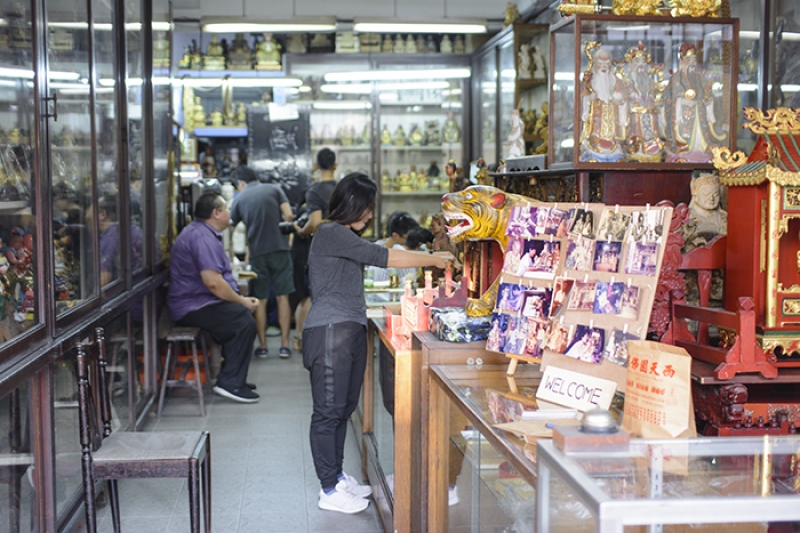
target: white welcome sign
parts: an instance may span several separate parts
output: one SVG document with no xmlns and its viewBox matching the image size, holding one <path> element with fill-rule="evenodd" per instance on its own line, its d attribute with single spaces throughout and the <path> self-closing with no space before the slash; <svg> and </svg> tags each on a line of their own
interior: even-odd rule
<svg viewBox="0 0 800 533">
<path fill-rule="evenodd" d="M 614 381 L 598 378 L 549 365 L 545 370 L 537 392 L 536 397 L 556 404 L 573 408 L 582 411 L 597 408 L 608 409 L 615 393 L 616 385 Z"/>
</svg>

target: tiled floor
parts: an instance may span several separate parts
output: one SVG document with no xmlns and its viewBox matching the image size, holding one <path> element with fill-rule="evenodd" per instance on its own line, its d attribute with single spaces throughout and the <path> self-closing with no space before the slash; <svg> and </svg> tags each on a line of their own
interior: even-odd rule
<svg viewBox="0 0 800 533">
<path fill-rule="evenodd" d="M 296 352 L 287 360 L 278 359 L 279 337 L 269 338 L 269 359 L 252 359 L 248 380 L 257 384 L 261 402 L 254 404 L 239 404 L 212 394 L 207 394 L 207 416 L 201 419 L 196 397 L 190 390 L 175 390 L 167 402 L 161 419 L 152 418 L 144 429 L 155 431 L 206 429 L 211 432 L 212 452 L 212 531 L 223 533 L 383 532 L 373 501 L 362 514 L 348 515 L 320 510 L 317 506 L 319 487 L 312 462 L 308 435 L 311 410 L 311 400 L 308 373 L 303 367 L 301 354 Z M 122 530 L 140 533 L 189 532 L 188 494 L 185 480 L 157 479 L 153 480 L 124 480 L 120 482 Z M 361 478 L 359 445 L 350 426 L 346 444 L 345 471 Z M 99 532 L 113 532 L 110 510 L 106 507 L 98 512 Z"/>
</svg>

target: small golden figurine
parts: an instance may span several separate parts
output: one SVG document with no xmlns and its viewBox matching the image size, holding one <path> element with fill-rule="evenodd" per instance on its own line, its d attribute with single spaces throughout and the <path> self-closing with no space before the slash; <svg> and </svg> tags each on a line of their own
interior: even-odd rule
<svg viewBox="0 0 800 533">
<path fill-rule="evenodd" d="M 217 107 L 210 115 L 211 125 L 214 127 L 222 127 L 224 123 L 224 116 L 222 112 Z"/>
<path fill-rule="evenodd" d="M 504 15 L 504 28 L 512 24 L 516 21 L 520 19 L 520 14 L 518 10 L 517 5 L 511 2 L 507 2 L 507 8 Z"/>
<path fill-rule="evenodd" d="M 274 40 L 271 33 L 265 33 L 263 40 L 256 45 L 256 70 L 281 70 L 280 44 Z"/>
<path fill-rule="evenodd" d="M 384 125 L 384 127 L 382 131 L 381 130 L 380 140 L 382 145 L 387 146 L 392 144 L 392 137 L 391 133 L 388 128 L 388 126 Z"/>
<path fill-rule="evenodd" d="M 397 129 L 392 137 L 392 144 L 395 146 L 407 146 L 408 142 L 402 125 L 398 125 Z"/>
<path fill-rule="evenodd" d="M 209 42 L 204 60 L 203 69 L 206 70 L 210 70 L 214 71 L 225 70 L 225 59 L 222 45 L 219 40 L 217 34 L 213 34 L 210 42 Z"/>
</svg>

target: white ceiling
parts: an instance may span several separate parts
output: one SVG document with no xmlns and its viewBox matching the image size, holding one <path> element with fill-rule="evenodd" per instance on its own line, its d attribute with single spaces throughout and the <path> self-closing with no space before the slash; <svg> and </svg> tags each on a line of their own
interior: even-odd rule
<svg viewBox="0 0 800 533">
<path fill-rule="evenodd" d="M 341 20 L 351 20 L 355 17 L 390 17 L 407 20 L 423 20 L 435 18 L 481 18 L 493 20 L 501 20 L 507 6 L 507 0 L 285 0 L 281 1 L 247 0 L 173 0 L 173 17 L 199 18 L 203 16 L 227 16 L 268 19 L 286 19 L 294 17 L 317 16 L 335 16 Z M 520 0 L 516 2 L 519 10 L 523 11 L 532 4 L 534 0 Z"/>
</svg>

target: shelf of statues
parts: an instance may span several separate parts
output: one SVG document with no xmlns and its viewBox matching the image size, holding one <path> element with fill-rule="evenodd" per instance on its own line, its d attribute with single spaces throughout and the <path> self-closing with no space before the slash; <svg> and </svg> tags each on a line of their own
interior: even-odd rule
<svg viewBox="0 0 800 533">
<path fill-rule="evenodd" d="M 184 52 L 178 64 L 179 71 L 211 71 L 215 72 L 268 71 L 282 71 L 281 56 L 281 46 L 273 37 L 271 33 L 264 33 L 261 38 L 257 38 L 252 50 L 241 32 L 237 34 L 229 46 L 224 38 L 221 42 L 216 34 L 212 35 L 205 54 L 201 52 L 195 40 L 184 48 Z"/>
<path fill-rule="evenodd" d="M 433 196 L 440 196 L 447 191 L 447 181 L 445 176 L 444 180 L 436 163 L 432 162 L 427 172 L 424 170 L 417 171 L 417 167 L 413 165 L 408 169 L 397 170 L 394 176 L 391 175 L 388 169 L 384 169 L 381 179 L 381 194 L 385 196 L 398 196 L 411 194 Z"/>
<path fill-rule="evenodd" d="M 427 121 L 424 132 L 417 124 L 412 124 L 410 131 L 407 136 L 402 125 L 398 125 L 393 134 L 387 125 L 384 125 L 380 135 L 381 149 L 385 151 L 397 150 L 402 151 L 438 151 L 445 147 L 452 145 L 460 146 L 461 137 L 460 130 L 451 113 L 440 135 L 438 120 Z"/>
<path fill-rule="evenodd" d="M 336 142 L 330 142 L 328 143 L 322 143 L 320 144 L 312 143 L 311 148 L 314 153 L 320 149 L 325 147 L 334 148 L 338 152 L 369 152 L 371 148 L 369 145 L 343 145 Z"/>
</svg>

